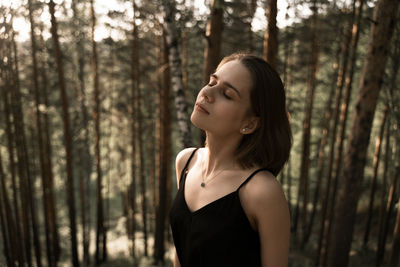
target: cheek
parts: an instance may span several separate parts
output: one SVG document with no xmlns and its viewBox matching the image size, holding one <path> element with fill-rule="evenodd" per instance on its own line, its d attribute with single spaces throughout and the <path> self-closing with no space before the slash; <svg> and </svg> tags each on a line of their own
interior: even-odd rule
<svg viewBox="0 0 400 267">
<path fill-rule="evenodd" d="M 246 113 L 245 109 L 244 109 L 240 107 L 240 108 L 234 105 L 226 104 L 228 105 L 221 105 L 218 109 L 218 114 L 220 114 L 220 122 L 223 124 L 229 124 L 233 126 L 240 126 L 241 122 L 245 119 Z"/>
</svg>

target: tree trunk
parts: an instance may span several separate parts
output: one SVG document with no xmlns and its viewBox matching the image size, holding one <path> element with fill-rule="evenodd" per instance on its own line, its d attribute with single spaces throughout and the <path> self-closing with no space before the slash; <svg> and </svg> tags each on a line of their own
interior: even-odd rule
<svg viewBox="0 0 400 267">
<path fill-rule="evenodd" d="M 221 43 L 223 27 L 223 12 L 224 0 L 210 0 L 210 17 L 207 23 L 205 36 L 206 42 L 204 53 L 203 76 L 203 84 L 208 83 L 210 74 L 214 72 L 220 60 L 221 47 Z"/>
<path fill-rule="evenodd" d="M 264 59 L 274 67 L 276 68 L 277 64 L 278 50 L 278 29 L 276 24 L 277 10 L 277 0 L 267 0 L 266 15 L 268 23 L 267 29 L 266 29 L 264 37 L 264 46 L 263 51 Z"/>
<path fill-rule="evenodd" d="M 370 191 L 369 204 L 368 209 L 368 213 L 366 223 L 366 228 L 364 234 L 363 245 L 366 246 L 368 242 L 369 238 L 370 229 L 374 204 L 375 193 L 377 185 L 377 179 L 380 160 L 381 148 L 385 127 L 386 120 L 388 112 L 388 108 L 386 105 L 384 112 L 381 123 L 381 126 L 379 136 L 376 141 L 375 148 L 375 150 L 373 162 L 373 173 L 371 178 Z"/>
<path fill-rule="evenodd" d="M 326 106 L 325 104 L 326 109 L 324 117 L 322 135 L 319 144 L 318 154 L 317 177 L 316 188 L 314 193 L 312 209 L 306 231 L 303 237 L 303 247 L 306 245 L 311 235 L 312 230 L 316 213 L 320 194 L 322 179 L 324 171 L 325 163 L 325 150 L 328 139 L 328 134 L 330 131 L 330 125 L 332 117 L 332 102 L 334 98 L 335 88 L 335 83 L 330 89 L 328 100 Z M 336 61 L 333 65 L 333 75 L 336 81 L 338 70 L 339 58 L 340 54 L 340 50 L 338 47 L 337 52 L 335 57 Z"/>
<path fill-rule="evenodd" d="M 314 97 L 316 86 L 316 78 L 318 67 L 319 49 L 317 17 L 318 15 L 318 9 L 315 0 L 313 3 L 312 32 L 311 41 L 311 53 L 309 69 L 309 76 L 307 82 L 307 91 L 305 111 L 305 118 L 303 124 L 302 147 L 302 153 L 300 175 L 300 182 L 296 207 L 295 218 L 295 223 L 294 230 L 297 231 L 297 219 L 300 213 L 299 209 L 301 196 L 303 198 L 302 211 L 301 211 L 303 235 L 305 234 L 307 223 L 307 219 L 308 189 L 308 178 L 310 159 L 310 150 L 311 128 L 311 121 Z"/>
<path fill-rule="evenodd" d="M 331 233 L 332 225 L 332 221 L 334 217 L 334 206 L 336 202 L 337 188 L 341 174 L 343 154 L 343 145 L 346 132 L 347 121 L 348 113 L 348 106 L 349 106 L 352 89 L 352 84 L 354 73 L 355 63 L 357 56 L 357 48 L 359 37 L 360 28 L 361 24 L 362 12 L 364 1 L 362 0 L 358 0 L 358 8 L 355 7 L 355 1 L 353 4 L 353 8 L 355 11 L 354 16 L 354 20 L 352 28 L 352 36 L 349 71 L 345 80 L 346 90 L 344 101 L 341 106 L 340 121 L 340 128 L 336 143 L 337 143 L 337 152 L 335 156 L 335 166 L 333 169 L 333 174 L 331 174 L 333 178 L 333 185 L 328 213 L 327 241 L 326 242 L 327 246 L 329 247 L 331 235 L 335 233 Z M 341 86 L 343 86 L 343 78 L 341 81 Z"/>
<path fill-rule="evenodd" d="M 51 193 L 52 189 L 46 163 L 46 156 L 44 142 L 42 123 L 42 116 L 39 107 L 41 104 L 39 92 L 38 71 L 38 65 L 36 51 L 37 53 L 37 46 L 34 32 L 35 30 L 33 8 L 32 0 L 28 0 L 29 17 L 31 28 L 31 42 L 33 69 L 33 76 L 35 100 L 36 114 L 37 139 L 38 143 L 40 166 L 42 181 L 44 213 L 45 227 L 46 243 L 46 247 L 48 266 L 56 266 L 57 254 L 56 252 L 57 248 L 54 244 L 54 232 L 57 230 L 51 228 L 56 225 L 51 223 L 51 203 L 54 202 L 53 195 Z"/>
<path fill-rule="evenodd" d="M 149 185 L 150 189 L 151 201 L 150 205 L 151 209 L 150 211 L 151 217 L 149 224 L 149 232 L 154 233 L 155 214 L 156 212 L 155 208 L 156 202 L 156 184 L 155 177 L 156 167 L 155 144 L 155 138 L 154 123 L 157 117 L 153 115 L 154 111 L 153 102 L 156 97 L 153 93 L 153 91 L 150 91 L 148 96 L 145 102 L 148 108 L 147 113 L 149 114 L 147 119 L 148 135 L 149 139 L 147 148 L 149 152 Z M 153 85 L 148 85 L 149 89 Z"/>
<path fill-rule="evenodd" d="M 393 194 L 397 183 L 397 179 L 398 171 L 396 170 L 397 174 L 394 175 L 392 183 L 390 189 L 387 200 L 387 204 L 385 205 L 386 190 L 385 182 L 386 184 L 387 166 L 389 161 L 388 158 L 390 153 L 389 148 L 390 137 L 391 133 L 390 128 L 391 126 L 390 119 L 387 125 L 387 129 L 385 161 L 384 178 L 384 189 L 382 193 L 379 226 L 378 244 L 376 266 L 379 266 L 384 257 L 386 238 L 388 231 L 388 227 L 389 219 L 391 216 L 391 211 L 393 208 L 394 198 Z M 389 90 L 389 95 L 390 99 L 389 103 L 390 111 L 394 110 L 394 97 L 393 95 L 396 90 L 397 86 L 397 76 L 400 65 L 399 59 L 400 51 L 400 36 L 396 35 L 394 42 L 394 50 L 392 56 L 391 55 L 392 63 L 391 78 Z M 392 162 L 399 162 L 399 158 L 396 159 L 396 153 L 394 153 L 392 157 Z M 393 151 L 396 151 L 396 145 L 400 142 L 394 142 L 393 147 L 394 145 Z M 400 158 L 400 149 L 397 149 L 397 154 Z"/>
<path fill-rule="evenodd" d="M 332 182 L 333 166 L 335 155 L 335 148 L 338 122 L 340 117 L 340 108 L 342 100 L 343 88 L 344 81 L 347 69 L 349 50 L 352 35 L 351 31 L 355 12 L 353 8 L 353 16 L 349 20 L 344 28 L 345 33 L 345 37 L 342 49 L 342 63 L 337 77 L 336 90 L 335 111 L 329 149 L 327 177 L 323 203 L 322 206 L 321 222 L 319 238 L 319 242 L 317 256 L 317 265 L 321 266 L 325 266 L 326 260 L 326 255 L 329 243 L 328 242 L 329 237 L 328 232 L 331 215 L 329 211 L 333 209 L 329 208 L 332 204 L 331 200 L 332 198 Z"/>
<path fill-rule="evenodd" d="M 34 196 L 34 191 L 31 174 L 31 171 L 28 153 L 24 124 L 21 94 L 20 90 L 19 73 L 17 49 L 14 33 L 12 35 L 12 42 L 14 61 L 13 89 L 11 93 L 11 99 L 14 122 L 14 126 L 16 135 L 16 142 L 18 165 L 20 180 L 20 184 L 24 189 L 25 196 L 22 197 L 25 201 L 27 215 L 26 219 L 30 220 L 32 228 L 34 249 L 36 258 L 36 263 L 38 267 L 41 267 L 41 249 L 38 230 L 38 226 L 36 210 L 36 202 Z M 22 199 L 20 203 L 24 203 Z M 24 226 L 29 228 L 29 225 Z M 26 224 L 29 224 L 28 220 Z M 29 234 L 29 231 L 25 232 Z"/>
<path fill-rule="evenodd" d="M 49 221 L 50 225 L 52 240 L 53 252 L 55 256 L 55 261 L 58 262 L 60 256 L 61 250 L 59 242 L 59 236 L 57 227 L 56 210 L 56 203 L 54 195 L 53 169 L 52 158 L 51 139 L 50 135 L 48 112 L 44 112 L 42 115 L 43 119 L 44 133 L 45 164 L 45 167 L 47 182 L 49 186 L 47 193 L 50 200 L 48 204 L 49 214 Z M 43 52 L 41 63 L 41 68 L 40 70 L 42 82 L 41 83 L 41 87 L 43 92 L 41 101 L 47 109 L 49 107 L 49 103 L 48 96 L 47 92 L 48 82 L 46 71 L 45 63 L 46 54 Z M 41 29 L 40 40 L 42 49 L 45 50 L 45 46 L 43 36 L 43 24 L 41 24 L 40 31 Z"/>
<path fill-rule="evenodd" d="M 128 221 L 130 236 L 132 243 L 131 255 L 135 258 L 136 252 L 136 240 L 135 236 L 136 230 L 136 225 L 135 216 L 137 212 L 136 201 L 136 173 L 137 167 L 136 156 L 137 152 L 136 143 L 137 136 L 136 135 L 137 130 L 136 127 L 136 123 L 137 117 L 136 113 L 138 110 L 136 106 L 137 102 L 136 100 L 138 92 L 137 83 L 136 81 L 137 77 L 136 61 L 138 56 L 136 49 L 137 42 L 136 41 L 134 32 L 137 30 L 135 16 L 133 22 L 133 26 L 131 50 L 131 105 L 130 124 L 131 122 L 131 179 L 131 183 L 128 190 Z M 135 15 L 135 3 L 133 0 L 133 10 Z"/>
<path fill-rule="evenodd" d="M 168 48 L 169 61 L 171 77 L 171 83 L 174 94 L 175 103 L 177 114 L 177 119 L 180 138 L 180 144 L 181 148 L 190 147 L 191 142 L 190 129 L 190 124 L 188 112 L 188 106 L 185 97 L 185 91 L 183 87 L 181 61 L 179 53 L 177 30 L 175 24 L 175 3 L 171 0 L 163 0 L 162 4 L 164 16 L 164 24 L 165 36 Z"/>
<path fill-rule="evenodd" d="M 80 178 L 79 182 L 80 202 L 80 207 L 82 226 L 82 237 L 83 257 L 83 261 L 86 265 L 90 265 L 89 245 L 90 247 L 90 215 L 90 200 L 90 188 L 91 160 L 89 141 L 89 132 L 88 128 L 89 122 L 89 117 L 87 108 L 85 102 L 86 102 L 85 83 L 85 71 L 84 73 L 85 63 L 84 36 L 82 28 L 83 26 L 76 5 L 77 0 L 71 0 L 71 7 L 73 12 L 74 28 L 77 33 L 76 50 L 77 57 L 76 64 L 78 67 L 78 72 L 77 76 L 79 81 L 79 88 L 78 99 L 80 106 L 82 119 L 80 121 L 80 127 L 84 132 L 82 139 L 82 144 L 79 146 L 78 151 L 79 162 L 82 167 L 80 167 Z"/>
<path fill-rule="evenodd" d="M 335 214 L 338 214 L 333 219 L 333 231 L 334 235 L 328 253 L 328 266 L 347 266 L 349 253 L 353 234 L 356 209 L 361 189 L 361 184 L 366 157 L 366 151 L 368 146 L 370 135 L 372 122 L 381 85 L 387 59 L 390 41 L 394 28 L 399 1 L 394 0 L 379 0 L 375 8 L 373 21 L 379 21 L 379 24 L 372 24 L 371 36 L 366 59 L 362 73 L 360 84 L 360 88 L 356 104 L 351 130 L 345 155 L 343 174 L 343 179 L 344 183 L 340 188 L 337 206 Z"/>
<path fill-rule="evenodd" d="M 381 194 L 379 214 L 378 231 L 377 253 L 376 260 L 376 266 L 379 267 L 383 254 L 383 249 L 382 245 L 384 224 L 385 210 L 386 206 L 385 197 L 386 197 L 388 181 L 387 182 L 388 171 L 388 167 L 390 160 L 390 153 L 391 155 L 390 147 L 391 125 L 390 116 L 390 112 L 389 114 L 388 120 L 386 124 L 386 132 L 385 149 L 384 166 L 382 186 L 382 190 Z"/>
<path fill-rule="evenodd" d="M 136 104 L 138 128 L 138 150 L 140 167 L 139 170 L 139 183 L 141 194 L 141 203 L 142 215 L 144 246 L 144 254 L 147 258 L 148 254 L 148 234 L 147 211 L 146 182 L 145 173 L 144 155 L 143 144 L 142 135 L 143 137 L 142 116 L 143 118 L 141 104 L 142 102 L 140 86 L 140 67 L 139 46 L 138 27 L 136 23 L 136 11 L 137 7 L 134 0 L 133 1 L 133 11 L 134 15 L 133 22 L 133 43 L 132 52 L 134 56 L 132 67 L 134 67 L 135 79 L 131 82 L 136 83 L 135 87 L 136 91 Z"/>
<path fill-rule="evenodd" d="M 23 266 L 26 259 L 26 247 L 25 243 L 26 239 L 23 235 L 25 230 L 21 227 L 21 220 L 23 228 L 25 225 L 25 221 L 22 220 L 20 215 L 20 204 L 18 194 L 22 189 L 18 190 L 17 179 L 15 171 L 16 167 L 15 159 L 14 146 L 15 146 L 14 135 L 12 129 L 11 110 L 9 96 L 10 90 L 6 88 L 11 88 L 10 79 L 10 68 L 9 64 L 5 64 L 5 70 L 7 67 L 7 71 L 4 72 L 4 77 L 0 77 L 5 81 L 5 87 L 1 89 L 4 108 L 5 124 L 5 131 L 7 139 L 7 144 L 9 167 L 11 176 L 13 193 L 14 215 L 16 224 L 15 224 L 17 240 L 20 240 L 17 243 L 18 265 Z M 21 183 L 19 179 L 19 184 Z"/>
<path fill-rule="evenodd" d="M 168 48 L 165 29 L 164 32 L 164 42 L 162 72 L 163 81 L 160 90 L 160 162 L 158 188 L 158 198 L 156 218 L 155 249 L 154 257 L 156 262 L 163 262 L 165 250 L 164 246 L 165 234 L 165 228 L 167 216 L 166 208 L 167 196 L 167 181 L 169 180 L 170 172 L 170 167 L 171 135 L 170 117 L 169 94 L 170 80 L 169 65 Z"/>
<path fill-rule="evenodd" d="M 66 156 L 67 185 L 67 200 L 69 212 L 69 216 L 71 240 L 72 264 L 74 267 L 79 266 L 79 261 L 77 245 L 76 213 L 75 212 L 74 187 L 72 155 L 72 145 L 68 107 L 68 98 L 66 90 L 62 58 L 57 30 L 57 22 L 55 16 L 55 5 L 53 0 L 50 0 L 49 5 L 49 9 L 51 17 L 51 32 L 54 45 L 60 90 L 62 105 L 63 117 L 64 133 Z"/>
<path fill-rule="evenodd" d="M 95 261 L 97 265 L 105 261 L 106 257 L 106 244 L 104 244 L 104 240 L 106 240 L 106 230 L 104 227 L 104 215 L 103 202 L 102 187 L 103 189 L 102 180 L 101 160 L 100 141 L 100 108 L 98 67 L 97 46 L 94 38 L 96 19 L 94 11 L 94 0 L 90 0 L 91 33 L 92 53 L 92 67 L 94 90 L 94 106 L 93 119 L 95 123 L 95 155 L 97 175 L 97 180 L 96 201 L 97 205 L 96 234 L 96 242 Z"/>
<path fill-rule="evenodd" d="M 5 182 L 5 175 L 3 171 L 2 159 L 1 150 L 0 152 L 0 188 L 1 192 L 0 201 L 0 226 L 3 236 L 4 252 L 8 266 L 14 266 L 17 261 L 17 249 L 16 244 L 17 240 L 15 234 L 15 221 L 12 215 L 11 207 Z"/>
<path fill-rule="evenodd" d="M 252 28 L 252 23 L 257 7 L 257 0 L 250 0 L 250 3 L 248 4 L 249 16 L 249 22 L 247 23 L 248 31 L 248 49 L 251 54 L 254 50 L 254 40 Z"/>
<path fill-rule="evenodd" d="M 389 267 L 398 267 L 399 265 L 399 253 L 398 253 L 400 250 L 400 205 L 398 205 L 398 207 L 396 219 L 393 236 L 392 246 L 392 250 L 389 262 Z M 398 202 L 399 204 L 400 202 L 400 197 Z"/>
</svg>

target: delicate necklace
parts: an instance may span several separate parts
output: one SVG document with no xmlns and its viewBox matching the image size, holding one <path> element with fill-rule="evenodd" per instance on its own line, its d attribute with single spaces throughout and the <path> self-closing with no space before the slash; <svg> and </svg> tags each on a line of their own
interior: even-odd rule
<svg viewBox="0 0 400 267">
<path fill-rule="evenodd" d="M 204 187 L 206 186 L 206 182 L 208 183 L 209 182 L 215 178 L 225 170 L 227 169 L 222 169 L 220 170 L 214 175 L 206 181 L 204 180 L 204 172 L 205 168 L 204 167 L 205 159 L 202 163 L 202 180 L 201 187 L 205 188 Z"/>
</svg>

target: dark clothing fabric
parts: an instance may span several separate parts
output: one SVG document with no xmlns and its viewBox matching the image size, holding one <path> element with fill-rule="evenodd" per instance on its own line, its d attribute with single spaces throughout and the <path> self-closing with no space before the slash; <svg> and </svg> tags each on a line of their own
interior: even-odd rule
<svg viewBox="0 0 400 267">
<path fill-rule="evenodd" d="M 179 260 L 182 267 L 236 267 L 257 267 L 261 266 L 260 244 L 258 232 L 254 231 L 241 205 L 239 194 L 240 188 L 245 184 L 258 172 L 266 169 L 264 168 L 256 170 L 239 186 L 237 190 L 222 197 L 193 212 L 190 211 L 188 206 L 184 197 L 184 191 L 188 165 L 197 149 L 195 149 L 192 153 L 180 175 L 180 185 L 169 214 L 173 238 Z"/>
</svg>

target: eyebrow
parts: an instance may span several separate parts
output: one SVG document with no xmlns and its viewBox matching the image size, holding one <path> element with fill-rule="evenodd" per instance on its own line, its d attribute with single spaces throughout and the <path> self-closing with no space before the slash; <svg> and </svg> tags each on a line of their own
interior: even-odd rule
<svg viewBox="0 0 400 267">
<path fill-rule="evenodd" d="M 238 89 L 232 85 L 228 82 L 223 82 L 223 84 L 232 89 L 239 95 L 240 98 L 241 96 L 241 95 Z M 218 80 L 219 79 L 217 75 L 214 73 L 209 76 L 212 77 Z"/>
</svg>

